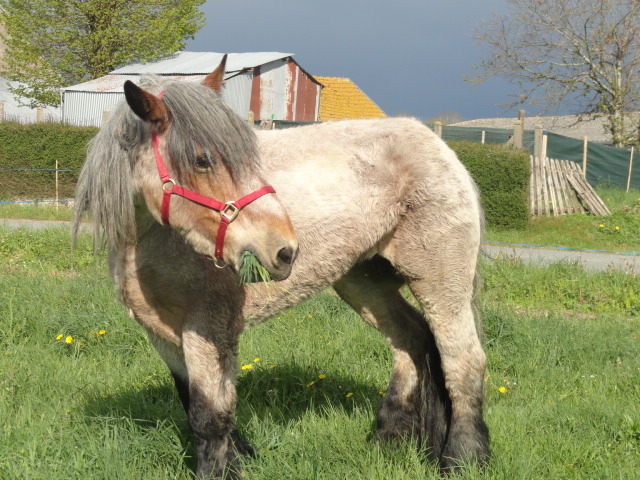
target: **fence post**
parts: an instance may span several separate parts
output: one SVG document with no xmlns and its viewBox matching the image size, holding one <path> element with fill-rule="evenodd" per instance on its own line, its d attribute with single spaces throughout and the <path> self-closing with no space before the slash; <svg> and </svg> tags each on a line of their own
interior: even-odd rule
<svg viewBox="0 0 640 480">
<path fill-rule="evenodd" d="M 37 123 L 43 123 L 44 119 L 44 111 L 42 107 L 37 107 L 37 109 L 36 114 L 37 112 L 36 119 Z"/>
<path fill-rule="evenodd" d="M 583 153 L 582 170 L 582 174 L 586 176 L 587 159 L 588 151 L 588 137 L 584 135 L 583 140 Z"/>
<path fill-rule="evenodd" d="M 2 101 L 0 101 L 0 122 L 4 122 L 4 102 Z"/>
<path fill-rule="evenodd" d="M 542 138 L 542 145 L 541 154 L 543 158 L 547 158 L 547 143 L 548 137 L 547 135 L 543 135 Z"/>
<path fill-rule="evenodd" d="M 521 126 L 522 126 L 521 120 L 515 120 L 513 126 L 513 144 L 514 148 L 518 149 L 522 149 L 523 139 L 522 130 Z"/>
<path fill-rule="evenodd" d="M 626 192 L 628 192 L 630 188 L 631 178 L 632 174 L 633 160 L 634 150 L 634 146 L 632 146 L 631 149 L 630 156 L 629 169 L 627 183 L 626 188 Z"/>
<path fill-rule="evenodd" d="M 56 212 L 58 212 L 59 200 L 59 163 L 58 159 L 56 159 L 55 164 L 55 198 Z"/>
<path fill-rule="evenodd" d="M 484 144 L 485 144 L 486 131 L 484 130 L 483 129 L 481 136 L 481 143 Z"/>
<path fill-rule="evenodd" d="M 542 158 L 542 145 L 543 127 L 540 125 L 536 125 L 534 128 L 534 157 Z"/>
<path fill-rule="evenodd" d="M 438 121 L 437 120 L 434 124 L 434 131 L 437 136 L 441 138 L 442 136 L 442 122 Z"/>
</svg>

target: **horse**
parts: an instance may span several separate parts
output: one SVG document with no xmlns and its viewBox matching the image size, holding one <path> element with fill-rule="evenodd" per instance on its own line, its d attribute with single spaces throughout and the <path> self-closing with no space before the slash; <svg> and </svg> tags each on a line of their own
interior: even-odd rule
<svg viewBox="0 0 640 480">
<path fill-rule="evenodd" d="M 226 107 L 220 95 L 226 59 L 201 85 L 148 78 L 139 86 L 125 83 L 125 101 L 92 141 L 77 186 L 74 232 L 85 211 L 90 213 L 108 248 L 110 269 L 120 300 L 144 329 L 170 371 L 191 427 L 197 454 L 197 476 L 239 478 L 241 457 L 255 452 L 239 434 L 234 419 L 239 333 L 330 287 L 368 323 L 383 333 L 394 357 L 390 381 L 377 414 L 376 437 L 384 441 L 414 436 L 426 447 L 427 455 L 445 474 L 467 463 L 486 464 L 489 458 L 489 432 L 483 417 L 485 356 L 480 339 L 481 323 L 474 304 L 478 289 L 477 260 L 483 223 L 476 185 L 454 153 L 421 122 L 408 118 L 340 121 L 272 131 L 255 130 Z M 244 285 L 239 280 L 240 258 L 245 251 L 252 252 L 274 281 Z M 202 195 L 226 199 L 251 197 L 248 204 L 205 200 Z M 405 284 L 421 308 L 413 307 L 400 290 Z M 224 248 L 220 256 L 220 229 Z"/>
</svg>

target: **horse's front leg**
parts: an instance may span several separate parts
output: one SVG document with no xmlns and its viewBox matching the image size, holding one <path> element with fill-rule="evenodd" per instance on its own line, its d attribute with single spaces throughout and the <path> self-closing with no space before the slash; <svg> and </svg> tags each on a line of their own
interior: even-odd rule
<svg viewBox="0 0 640 480">
<path fill-rule="evenodd" d="M 236 399 L 236 390 L 235 383 L 238 334 L 235 329 L 218 329 L 214 332 L 204 325 L 184 329 L 182 337 L 184 357 L 188 375 L 188 397 L 183 394 L 188 400 L 182 402 L 188 410 L 188 416 L 194 439 L 197 452 L 197 475 L 201 478 L 212 476 L 234 479 L 240 477 L 239 454 L 252 454 L 251 448 L 239 438 L 235 428 L 234 418 Z M 180 391 L 180 381 L 176 381 L 176 385 Z"/>
</svg>

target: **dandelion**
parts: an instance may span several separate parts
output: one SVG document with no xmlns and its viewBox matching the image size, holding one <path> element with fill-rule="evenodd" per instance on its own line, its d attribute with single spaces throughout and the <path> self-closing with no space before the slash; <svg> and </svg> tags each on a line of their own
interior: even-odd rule
<svg viewBox="0 0 640 480">
<path fill-rule="evenodd" d="M 506 387 L 503 386 L 499 388 L 498 391 L 502 394 L 506 393 Z"/>
<path fill-rule="evenodd" d="M 73 337 L 69 335 L 65 339 L 65 343 L 70 344 L 73 342 Z"/>
<path fill-rule="evenodd" d="M 620 230 L 620 228 L 621 227 L 617 226 L 615 228 L 616 231 Z"/>
<path fill-rule="evenodd" d="M 68 415 L 69 413 L 70 415 L 71 411 L 70 409 L 66 409 L 65 411 Z"/>
<path fill-rule="evenodd" d="M 98 333 L 98 335 L 102 335 L 101 336 L 106 334 L 106 331 L 104 330 L 100 330 Z"/>
<path fill-rule="evenodd" d="M 380 391 L 377 393 L 381 396 L 385 396 L 385 392 L 384 391 Z"/>
<path fill-rule="evenodd" d="M 604 224 L 600 224 L 599 227 L 600 228 L 604 228 Z"/>
<path fill-rule="evenodd" d="M 310 387 L 314 385 L 315 383 L 315 381 L 311 381 L 311 382 L 307 384 L 307 387 Z"/>
<path fill-rule="evenodd" d="M 253 362 L 256 363 L 261 361 L 261 359 L 262 358 L 258 357 L 254 359 Z"/>
<path fill-rule="evenodd" d="M 313 315 L 309 314 L 308 313 L 308 318 L 313 318 Z"/>
<path fill-rule="evenodd" d="M 274 369 L 278 366 L 274 365 L 271 365 L 267 368 L 272 369 Z"/>
<path fill-rule="evenodd" d="M 317 377 L 320 379 L 325 379 L 326 377 L 326 375 L 325 374 L 321 374 Z"/>
<path fill-rule="evenodd" d="M 351 398 L 349 397 L 353 396 L 353 392 L 350 392 L 346 394 L 346 398 Z"/>
<path fill-rule="evenodd" d="M 247 364 L 249 365 L 244 365 L 240 368 L 243 370 L 249 370 L 253 369 L 253 365 Z"/>
<path fill-rule="evenodd" d="M 63 334 L 59 334 L 56 338 L 56 340 L 61 340 L 63 338 Z"/>
</svg>

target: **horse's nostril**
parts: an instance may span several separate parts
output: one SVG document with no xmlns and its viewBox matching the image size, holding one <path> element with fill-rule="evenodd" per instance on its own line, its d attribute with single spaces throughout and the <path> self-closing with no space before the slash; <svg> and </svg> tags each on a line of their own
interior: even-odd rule
<svg viewBox="0 0 640 480">
<path fill-rule="evenodd" d="M 289 265 L 293 263 L 293 261 L 295 258 L 296 254 L 296 250 L 290 247 L 284 247 L 278 252 L 277 256 L 278 260 L 279 260 L 285 264 Z"/>
</svg>

